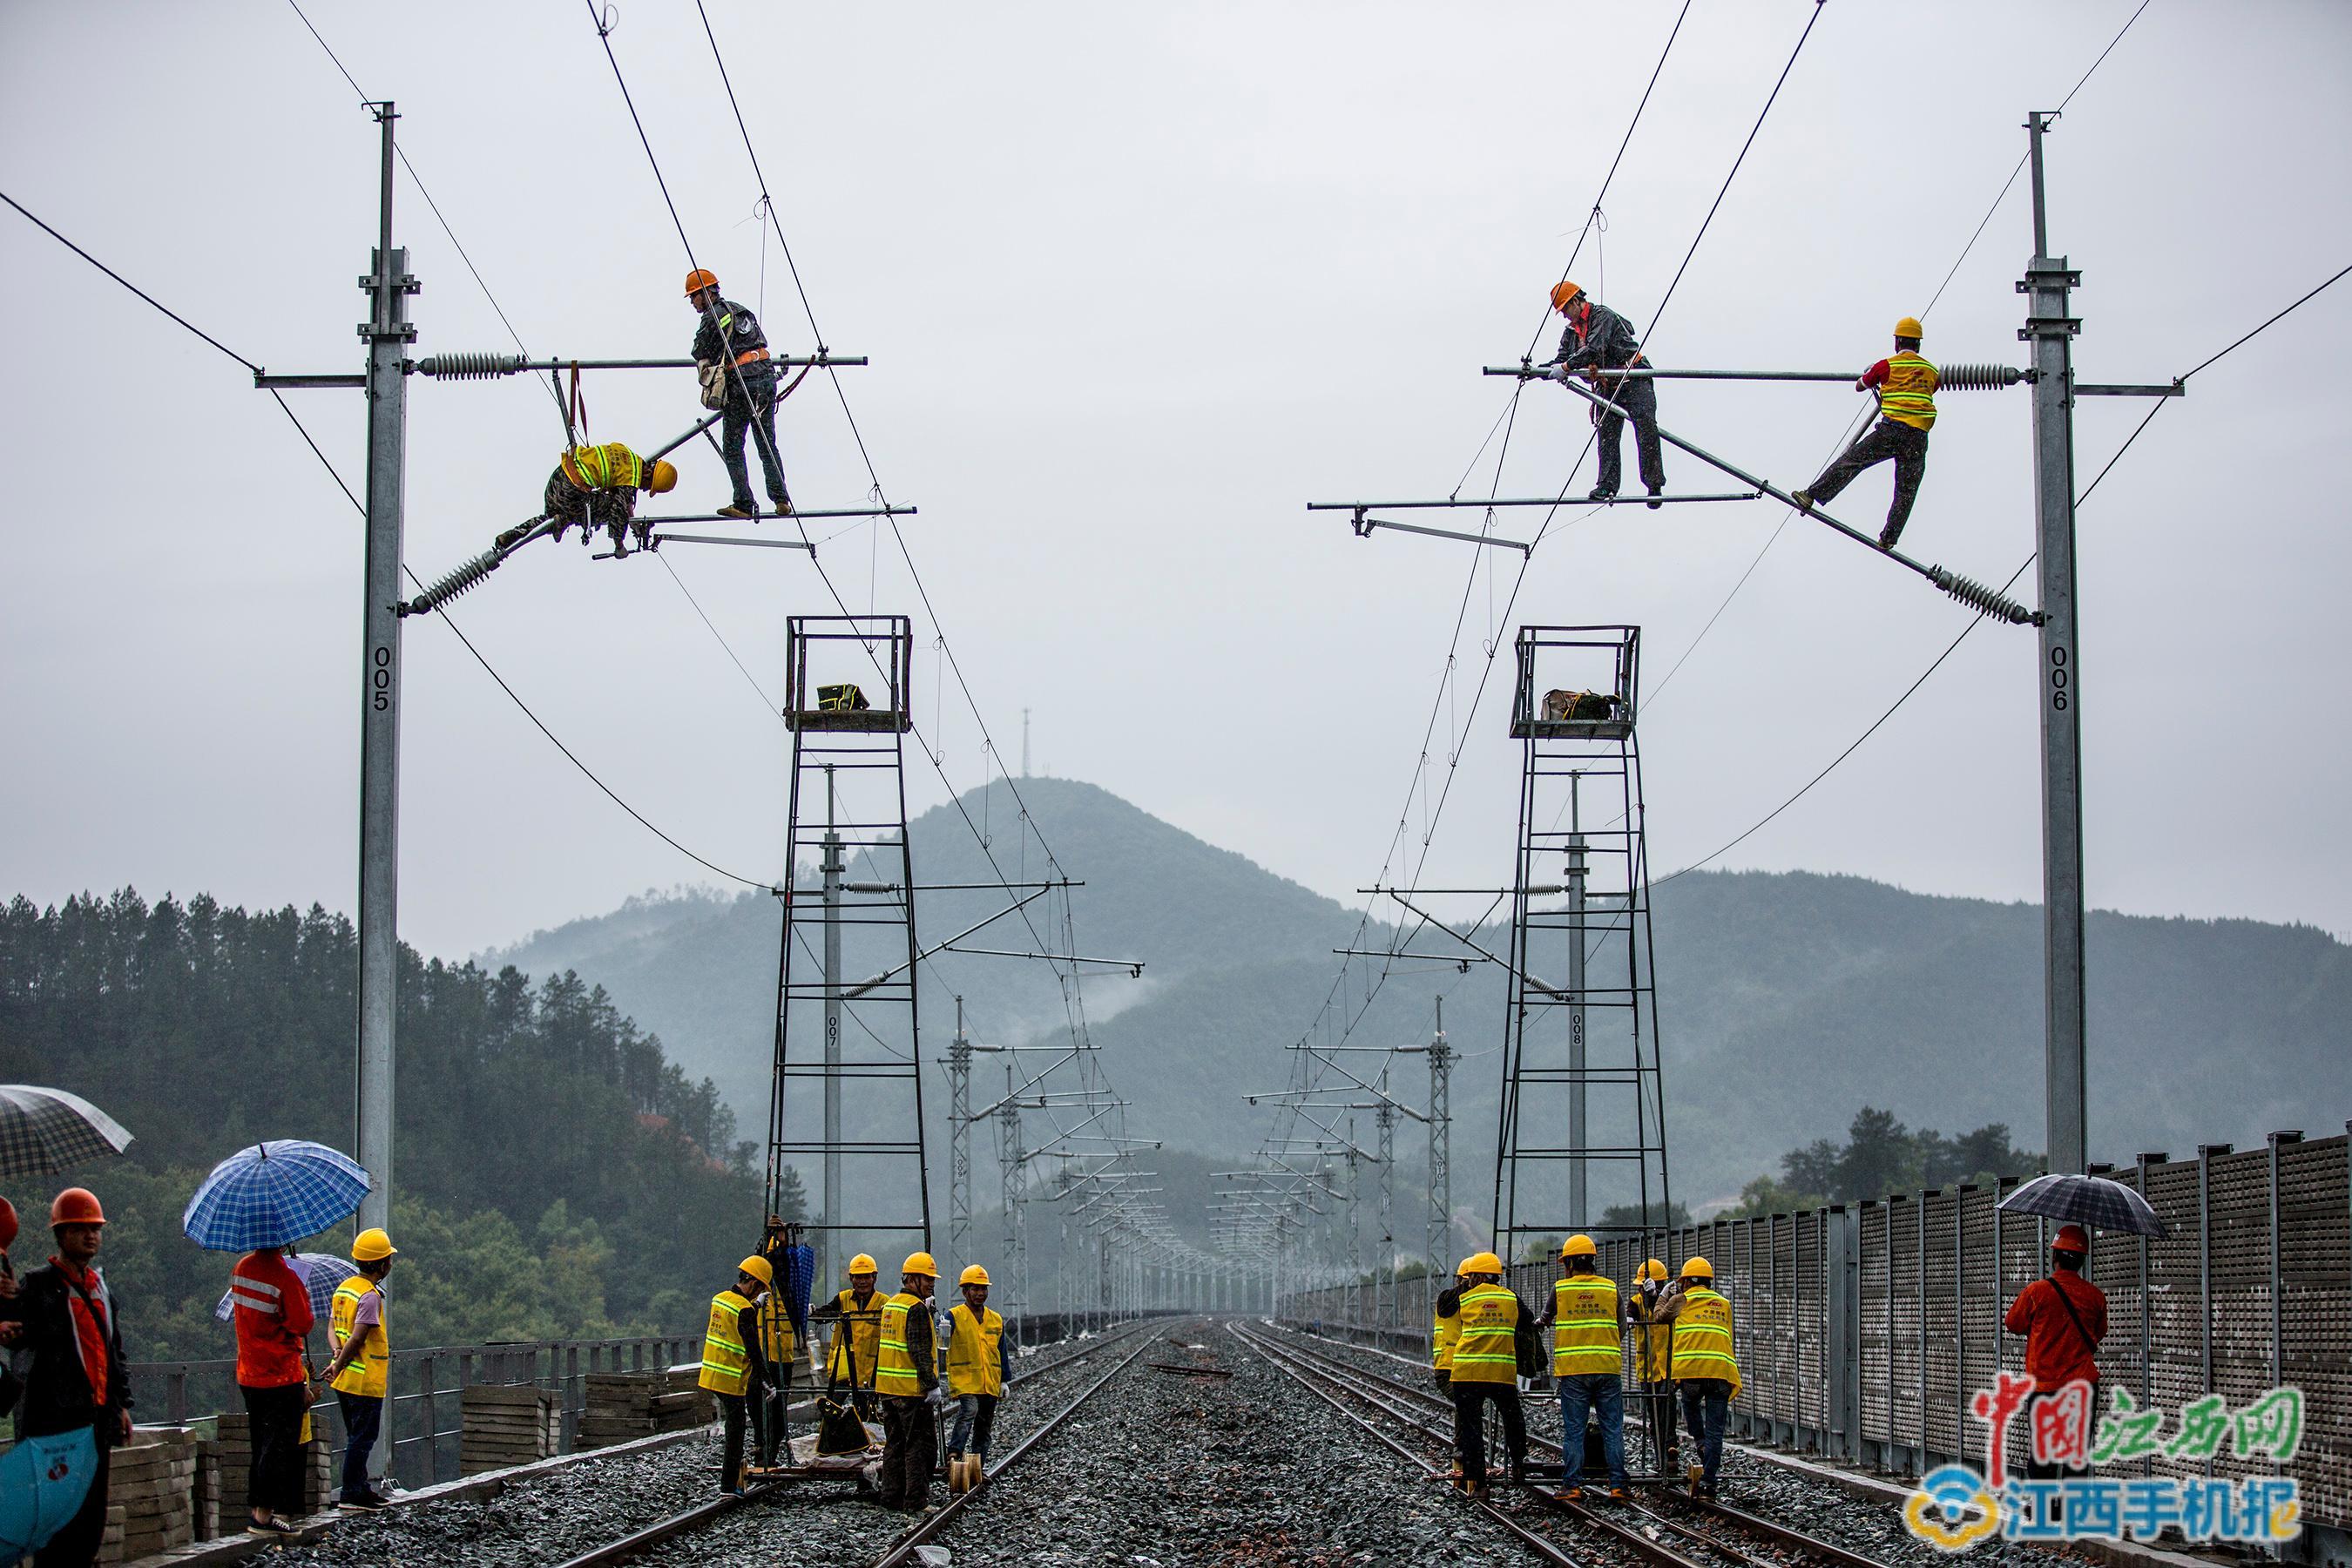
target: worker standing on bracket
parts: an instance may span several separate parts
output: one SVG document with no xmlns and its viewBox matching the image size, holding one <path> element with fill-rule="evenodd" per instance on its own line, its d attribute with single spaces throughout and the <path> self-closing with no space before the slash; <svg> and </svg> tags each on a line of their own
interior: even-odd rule
<svg viewBox="0 0 2352 1568">
<path fill-rule="evenodd" d="M 627 534 L 634 526 L 639 549 L 646 547 L 651 523 L 634 521 L 637 493 L 667 493 L 677 485 L 676 467 L 664 459 L 645 460 L 623 442 L 597 445 L 568 447 L 550 476 L 543 497 L 544 516 L 556 521 L 556 539 L 575 523 L 583 528 L 583 543 L 593 544 L 598 529 L 606 530 L 615 549 L 625 553 Z M 501 547 L 529 530 L 527 525 L 499 536 Z"/>
<path fill-rule="evenodd" d="M 1665 484 L 1654 384 L 1649 377 L 1626 377 L 1610 373 L 1648 365 L 1631 323 L 1620 314 L 1593 301 L 1580 286 L 1564 279 L 1551 289 L 1552 306 L 1566 321 L 1558 355 L 1545 365 L 1560 380 L 1581 369 L 1600 394 L 1630 416 L 1634 425 L 1641 476 L 1652 499 L 1662 495 Z M 1621 437 L 1625 417 L 1593 405 L 1590 409 L 1598 431 L 1598 481 L 1587 499 L 1601 502 L 1616 497 L 1622 475 Z"/>
<path fill-rule="evenodd" d="M 750 485 L 744 446 L 747 432 L 755 433 L 770 500 L 778 515 L 790 515 L 792 507 L 775 438 L 776 372 L 763 331 L 751 310 L 721 297 L 716 275 L 697 268 L 686 278 L 686 298 L 701 317 L 691 351 L 704 386 L 704 405 L 722 410 L 722 454 L 732 485 L 731 504 L 718 510 L 720 516 L 748 519 L 760 515 Z"/>
<path fill-rule="evenodd" d="M 1940 383 L 1937 368 L 1917 353 L 1925 331 L 1919 320 L 1906 316 L 1895 323 L 1895 354 L 1874 364 L 1855 383 L 1856 389 L 1877 391 L 1880 416 L 1875 424 L 1829 466 L 1809 488 L 1792 492 L 1793 499 L 1807 509 L 1832 500 L 1866 468 L 1891 458 L 1895 466 L 1893 498 L 1879 543 L 1883 550 L 1893 550 L 1904 530 L 1924 476 L 1930 433 L 1937 416 L 1933 396 Z"/>
</svg>

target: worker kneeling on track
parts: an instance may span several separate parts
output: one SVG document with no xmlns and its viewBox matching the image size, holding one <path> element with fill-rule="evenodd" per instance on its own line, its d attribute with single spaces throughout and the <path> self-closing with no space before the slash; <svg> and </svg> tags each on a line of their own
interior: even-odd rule
<svg viewBox="0 0 2352 1568">
<path fill-rule="evenodd" d="M 959 1276 L 962 1300 L 946 1313 L 948 1341 L 946 1357 L 949 1396 L 956 1405 L 947 1447 L 952 1485 L 958 1462 L 970 1458 L 984 1471 L 996 1407 L 1011 1373 L 1011 1351 L 1001 1315 L 986 1306 L 991 1282 L 983 1267 L 972 1264 Z"/>
<path fill-rule="evenodd" d="M 764 1257 L 751 1256 L 741 1260 L 734 1285 L 716 1294 L 711 1300 L 698 1384 L 718 1397 L 724 1421 L 721 1492 L 742 1495 L 745 1432 L 750 1406 L 759 1398 L 766 1376 L 756 1304 L 773 1285 L 773 1268 Z"/>
<path fill-rule="evenodd" d="M 1466 1497 L 1479 1500 L 1486 1494 L 1487 1467 L 1483 1421 L 1485 1405 L 1491 1402 L 1498 1407 L 1513 1483 L 1526 1481 L 1527 1438 L 1517 1384 L 1520 1340 L 1532 1340 L 1537 1317 L 1515 1293 L 1498 1282 L 1505 1269 L 1497 1255 L 1487 1251 L 1465 1258 L 1459 1270 L 1468 1285 L 1459 1298 L 1457 1311 L 1460 1326 L 1453 1352 L 1449 1384 L 1455 1409 L 1455 1440 L 1463 1468 L 1460 1487 Z"/>
<path fill-rule="evenodd" d="M 1729 1402 L 1739 1394 L 1741 1384 L 1733 1341 L 1731 1303 L 1711 1287 L 1715 1273 L 1706 1258 L 1692 1256 L 1681 1268 L 1682 1301 L 1674 1320 L 1671 1352 L 1673 1371 L 1680 1391 L 1685 1422 L 1696 1450 L 1688 1473 L 1693 1492 L 1712 1499 L 1716 1494 Z"/>
<path fill-rule="evenodd" d="M 1879 543 L 1882 550 L 1893 550 L 1904 530 L 1924 477 L 1930 432 L 1937 416 L 1933 396 L 1941 383 L 1937 368 L 1917 353 L 1925 331 L 1920 321 L 1906 316 L 1895 324 L 1895 353 L 1871 366 L 1855 383 L 1856 390 L 1877 390 L 1880 416 L 1874 425 L 1828 467 L 1808 489 L 1792 492 L 1792 500 L 1808 508 L 1831 501 L 1866 468 L 1889 459 L 1895 463 L 1894 492 Z"/>
<path fill-rule="evenodd" d="M 937 1374 L 936 1332 L 930 1301 L 936 1288 L 937 1265 L 929 1252 L 915 1252 L 904 1260 L 900 1290 L 885 1303 L 880 1313 L 875 1389 L 881 1405 L 886 1443 L 878 1485 L 878 1500 L 884 1507 L 919 1513 L 925 1509 L 937 1457 L 936 1412 L 947 1401 Z"/>
<path fill-rule="evenodd" d="M 615 442 L 596 446 L 579 446 L 566 449 L 549 479 L 543 499 L 544 515 L 557 523 L 554 535 L 559 541 L 570 526 L 580 525 L 584 544 L 593 544 L 598 529 L 606 531 L 614 548 L 626 553 L 628 533 L 634 526 L 637 548 L 646 548 L 652 524 L 634 521 L 638 492 L 666 493 L 675 487 L 677 476 L 675 467 L 665 459 L 646 460 L 625 444 Z"/>
<path fill-rule="evenodd" d="M 1562 1413 L 1563 1499 L 1580 1500 L 1588 1411 L 1597 1415 L 1612 1498 L 1625 1498 L 1628 1486 L 1623 1438 L 1622 1341 L 1626 1317 L 1615 1282 L 1597 1272 L 1597 1246 L 1590 1236 L 1580 1234 L 1568 1237 L 1561 1252 L 1562 1276 L 1554 1283 L 1552 1370 Z"/>
</svg>

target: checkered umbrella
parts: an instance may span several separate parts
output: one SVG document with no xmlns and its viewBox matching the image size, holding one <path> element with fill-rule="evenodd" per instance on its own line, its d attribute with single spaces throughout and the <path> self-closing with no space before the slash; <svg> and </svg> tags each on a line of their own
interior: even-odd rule
<svg viewBox="0 0 2352 1568">
<path fill-rule="evenodd" d="M 349 1157 L 320 1143 L 286 1140 L 243 1149 L 217 1164 L 193 1196 L 184 1216 L 184 1233 L 207 1250 L 239 1252 L 280 1246 L 323 1232 L 357 1211 L 372 1184 L 365 1170 Z"/>
<path fill-rule="evenodd" d="M 2143 1196 L 2127 1186 L 2105 1177 L 2068 1173 L 2048 1173 L 2023 1184 L 1996 1205 L 2005 1211 L 2033 1215 L 2102 1230 L 2158 1237 L 2167 1235 L 2167 1227 Z"/>
<path fill-rule="evenodd" d="M 0 1177 L 47 1174 L 101 1157 L 120 1154 L 133 1136 L 101 1110 L 78 1096 L 60 1089 L 26 1085 L 0 1085 Z"/>
<path fill-rule="evenodd" d="M 314 1316 L 322 1321 L 328 1318 L 332 1298 L 341 1282 L 359 1273 L 357 1264 L 333 1254 L 304 1252 L 288 1261 L 297 1275 L 304 1279 Z M 234 1312 L 233 1289 L 223 1295 L 214 1313 L 217 1321 L 229 1321 Z"/>
</svg>

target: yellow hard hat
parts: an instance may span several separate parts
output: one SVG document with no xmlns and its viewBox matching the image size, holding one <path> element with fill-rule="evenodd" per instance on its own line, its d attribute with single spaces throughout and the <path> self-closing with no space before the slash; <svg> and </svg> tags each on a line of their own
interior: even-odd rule
<svg viewBox="0 0 2352 1568">
<path fill-rule="evenodd" d="M 651 466 L 647 489 L 652 493 L 667 493 L 674 489 L 677 481 L 677 471 L 674 465 L 665 459 L 655 459 Z"/>
<path fill-rule="evenodd" d="M 1896 321 L 1894 330 L 1894 336 L 1917 340 L 1925 338 L 1923 323 L 1916 318 L 1906 316 Z"/>
<path fill-rule="evenodd" d="M 1667 1278 L 1665 1267 L 1661 1260 L 1654 1258 L 1644 1261 L 1638 1271 L 1637 1278 L 1643 1280 L 1663 1281 Z"/>
<path fill-rule="evenodd" d="M 982 1266 L 975 1264 L 966 1268 L 961 1274 L 959 1283 L 964 1286 L 975 1285 L 987 1286 L 991 1284 L 990 1277 Z"/>
<path fill-rule="evenodd" d="M 1591 1257 L 1597 1254 L 1597 1246 L 1589 1235 L 1580 1233 L 1568 1237 L 1563 1244 L 1560 1256 L 1564 1258 L 1574 1257 Z"/>
<path fill-rule="evenodd" d="M 377 1226 L 362 1230 L 355 1237 L 350 1254 L 354 1261 L 363 1263 L 379 1261 L 396 1255 L 397 1250 L 393 1245 L 385 1230 Z"/>
<path fill-rule="evenodd" d="M 936 1262 L 930 1254 L 922 1250 L 908 1254 L 902 1266 L 902 1275 L 927 1277 L 936 1279 L 938 1272 Z"/>
<path fill-rule="evenodd" d="M 1504 1267 L 1498 1256 L 1492 1252 L 1482 1252 L 1471 1256 L 1464 1261 L 1461 1272 L 1467 1274 L 1490 1274 L 1498 1276 L 1504 1272 Z"/>
<path fill-rule="evenodd" d="M 1584 292 L 1581 287 L 1572 281 L 1565 279 L 1554 285 L 1550 292 L 1550 300 L 1553 310 L 1562 309 Z"/>
<path fill-rule="evenodd" d="M 1696 1257 L 1687 1258 L 1681 1267 L 1681 1277 L 1687 1279 L 1711 1279 L 1715 1276 L 1712 1266 L 1704 1257 Z"/>
<path fill-rule="evenodd" d="M 851 1276 L 862 1274 L 875 1274 L 878 1272 L 878 1267 L 875 1258 L 869 1255 L 860 1253 L 853 1258 L 847 1267 L 846 1273 Z"/>
<path fill-rule="evenodd" d="M 739 1265 L 739 1273 L 749 1276 L 770 1287 L 773 1286 L 773 1269 L 768 1259 L 760 1256 L 754 1255 L 745 1258 Z"/>
</svg>

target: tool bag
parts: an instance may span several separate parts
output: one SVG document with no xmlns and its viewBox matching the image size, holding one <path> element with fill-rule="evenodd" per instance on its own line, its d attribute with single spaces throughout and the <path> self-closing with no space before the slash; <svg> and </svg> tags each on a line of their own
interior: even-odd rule
<svg viewBox="0 0 2352 1568">
<path fill-rule="evenodd" d="M 1542 700 L 1541 718 L 1544 722 L 1598 722 L 1617 717 L 1617 700 L 1612 695 L 1585 691 L 1554 689 L 1546 692 Z"/>
<path fill-rule="evenodd" d="M 702 407 L 714 411 L 722 409 L 726 404 L 729 367 L 722 363 L 698 363 L 698 369 L 700 389 L 699 400 Z"/>
<path fill-rule="evenodd" d="M 829 712 L 870 711 L 870 704 L 858 686 L 853 683 L 820 685 L 817 689 L 818 710 Z"/>
</svg>

